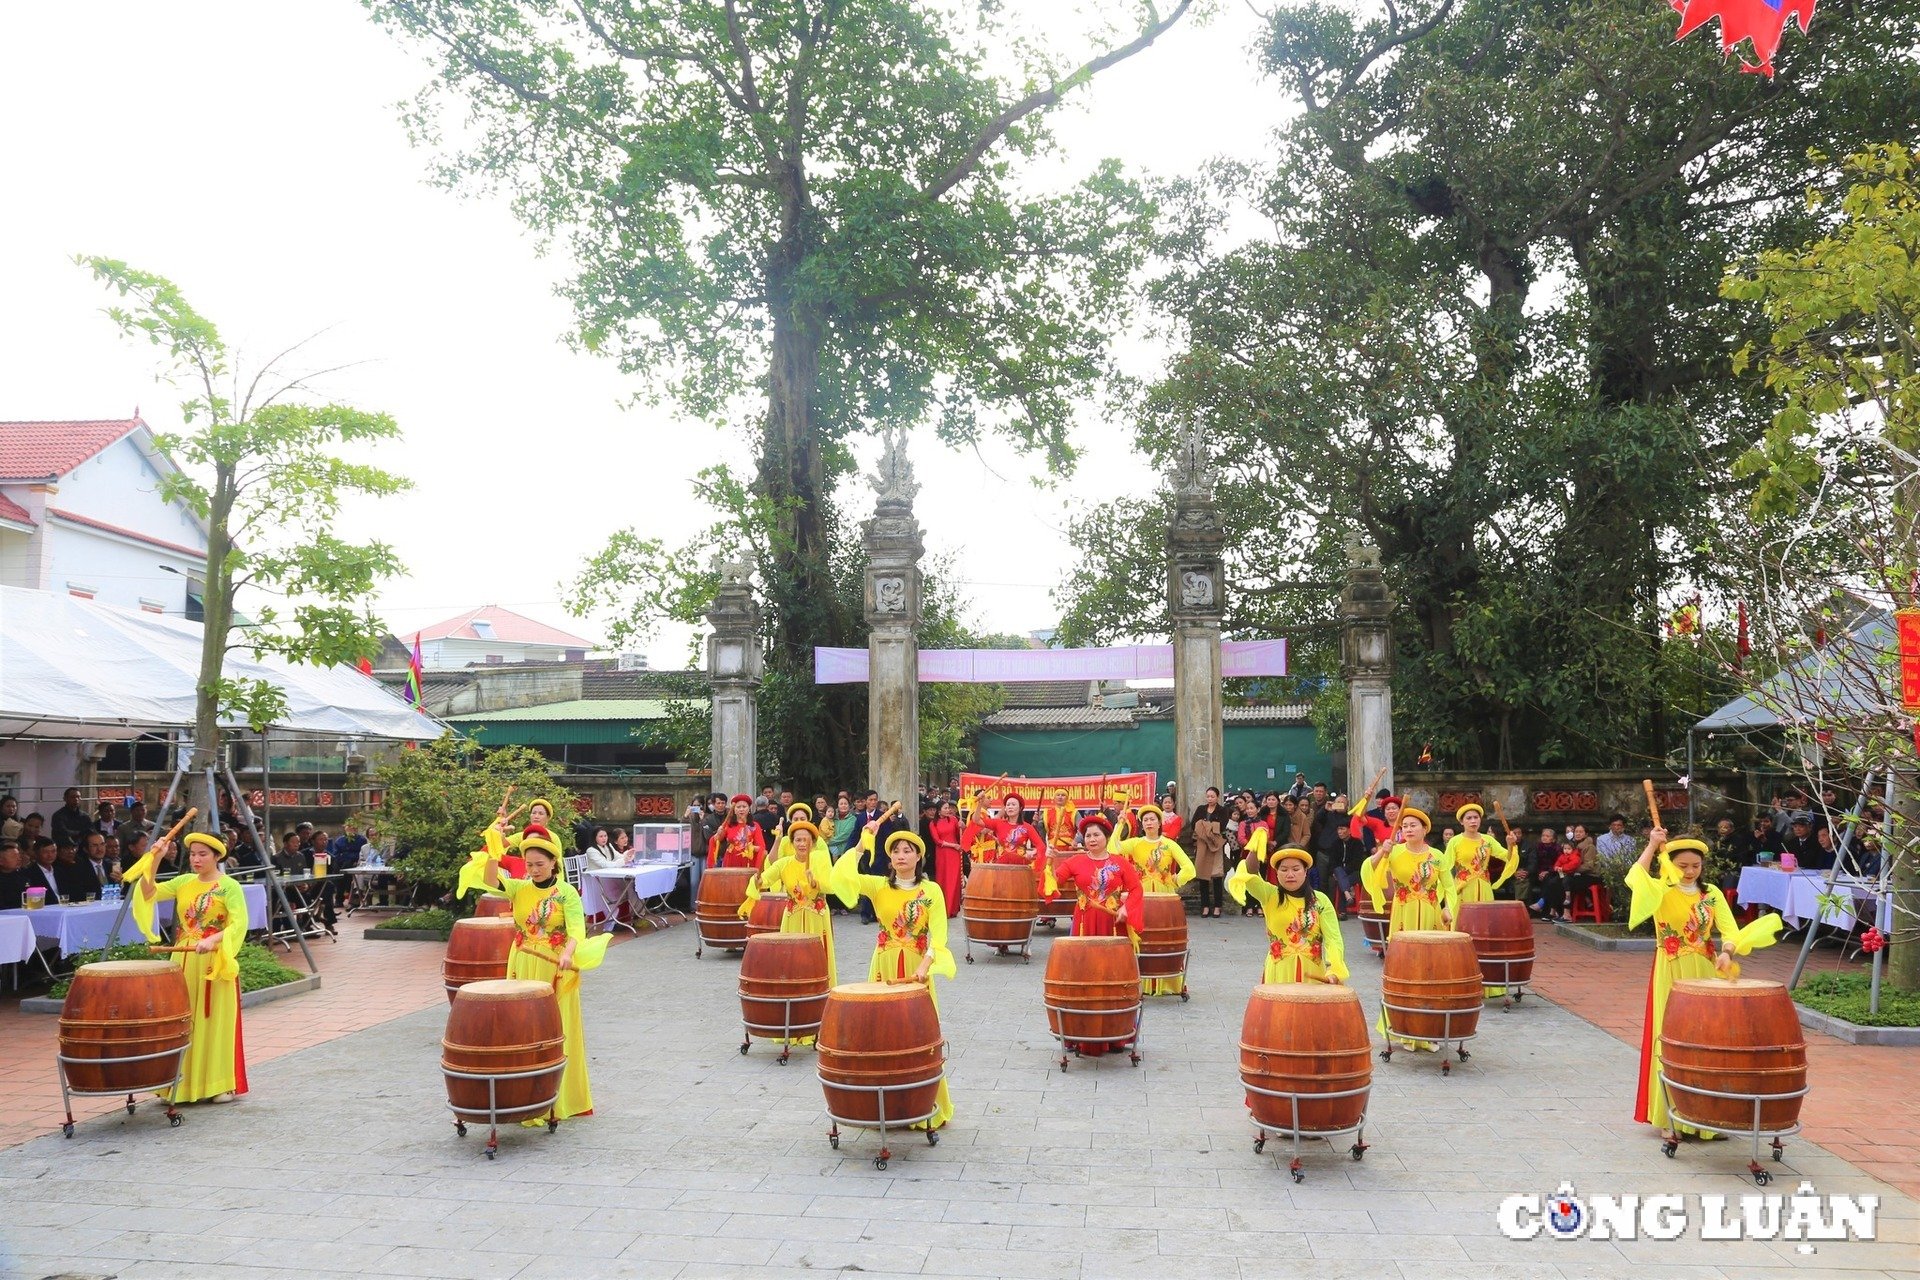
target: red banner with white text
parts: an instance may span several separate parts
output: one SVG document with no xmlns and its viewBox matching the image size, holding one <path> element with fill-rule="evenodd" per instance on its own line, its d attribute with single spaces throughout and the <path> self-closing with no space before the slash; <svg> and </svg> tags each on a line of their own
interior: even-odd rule
<svg viewBox="0 0 1920 1280">
<path fill-rule="evenodd" d="M 1157 773 L 1149 771 L 1122 774 L 1048 778 L 997 778 L 989 775 L 966 773 L 959 776 L 959 791 L 964 799 L 980 793 L 990 805 L 998 806 L 1008 794 L 1018 794 L 1028 809 L 1037 809 L 1057 803 L 1057 793 L 1063 790 L 1067 793 L 1067 802 L 1080 810 L 1101 807 L 1102 800 L 1128 808 L 1153 801 L 1156 794 Z"/>
</svg>

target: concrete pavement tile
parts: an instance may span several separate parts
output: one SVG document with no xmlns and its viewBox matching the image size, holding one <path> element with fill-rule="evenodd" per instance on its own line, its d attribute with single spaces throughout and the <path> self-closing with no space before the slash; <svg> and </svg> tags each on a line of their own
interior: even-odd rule
<svg viewBox="0 0 1920 1280">
<path fill-rule="evenodd" d="M 405 1246 L 397 1247 L 373 1266 L 374 1273 L 384 1277 L 420 1277 L 426 1280 L 511 1280 L 538 1254 L 500 1250 L 490 1238 L 480 1251 L 457 1251 L 435 1248 Z M 590 1271 L 599 1259 L 591 1251 L 575 1251 L 570 1243 L 569 1248 L 584 1271 Z M 555 1243 L 550 1230 L 542 1245 L 549 1251 Z"/>
<path fill-rule="evenodd" d="M 1389 1258 L 1398 1260 L 1427 1259 L 1469 1261 L 1466 1252 L 1452 1236 L 1394 1235 L 1376 1233 L 1370 1236 L 1357 1234 L 1330 1234 L 1311 1237 L 1309 1242 L 1314 1258 Z"/>
<path fill-rule="evenodd" d="M 923 1266 L 930 1251 L 925 1247 L 893 1243 L 845 1243 L 792 1241 L 780 1246 L 770 1260 L 772 1265 L 800 1267 L 817 1273 L 822 1270 L 842 1270 L 866 1273 L 879 1272 L 918 1273 Z"/>
</svg>

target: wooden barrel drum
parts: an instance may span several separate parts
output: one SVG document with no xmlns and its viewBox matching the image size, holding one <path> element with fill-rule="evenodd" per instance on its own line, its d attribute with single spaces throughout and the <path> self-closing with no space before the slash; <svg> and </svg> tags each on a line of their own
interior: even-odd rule
<svg viewBox="0 0 1920 1280">
<path fill-rule="evenodd" d="M 1390 912 L 1375 910 L 1368 895 L 1363 892 L 1360 897 L 1360 906 L 1357 914 L 1361 924 L 1364 941 L 1372 947 L 1384 947 L 1388 937 L 1390 922 Z"/>
<path fill-rule="evenodd" d="M 1141 998 L 1140 967 L 1127 937 L 1071 937 L 1055 939 L 1049 951 L 1043 988 L 1049 1026 L 1054 1034 L 1070 1042 L 1117 1045 L 1129 1042 L 1135 1035 Z"/>
<path fill-rule="evenodd" d="M 779 931 L 789 904 L 789 898 L 782 894 L 764 894 L 755 900 L 745 922 L 745 937 L 750 938 Z"/>
<path fill-rule="evenodd" d="M 1461 903 L 1458 915 L 1459 929 L 1469 935 L 1480 967 L 1483 983 L 1488 988 L 1522 987 L 1530 981 L 1535 957 L 1533 922 L 1523 903 L 1515 901 Z"/>
<path fill-rule="evenodd" d="M 512 917 L 512 906 L 510 900 L 502 896 L 489 894 L 481 897 L 477 900 L 474 914 L 475 918 Z"/>
<path fill-rule="evenodd" d="M 1669 1080 L 1669 1107 L 1675 1117 L 1700 1129 L 1745 1133 L 1755 1131 L 1754 1096 L 1803 1094 L 1808 1085 L 1806 1045 L 1794 1004 L 1783 984 L 1762 979 L 1677 979 L 1668 997 L 1660 1036 L 1663 1071 Z M 1797 1125 L 1804 1096 L 1786 1096 L 1759 1103 L 1759 1131 L 1789 1132 Z M 1740 1097 L 1718 1098 L 1685 1091 L 1685 1084 Z"/>
<path fill-rule="evenodd" d="M 817 1038 L 818 1068 L 829 1116 L 846 1123 L 872 1125 L 881 1122 L 883 1105 L 886 1124 L 908 1125 L 932 1115 L 937 1107 L 938 1088 L 944 1072 L 944 1042 L 931 992 L 924 984 L 862 982 L 834 987 L 827 997 Z"/>
<path fill-rule="evenodd" d="M 442 1063 L 449 1104 L 459 1119 L 504 1123 L 546 1115 L 558 1095 L 565 1062 L 563 1035 L 557 998 L 550 983 L 505 979 L 474 981 L 456 990 L 444 1033 Z M 494 1088 L 495 1111 L 489 1115 L 489 1082 Z"/>
<path fill-rule="evenodd" d="M 743 1022 L 748 1036 L 773 1039 L 814 1035 L 820 1026 L 829 989 L 825 940 L 822 935 L 763 933 L 750 938 L 743 953 L 738 982 Z"/>
<path fill-rule="evenodd" d="M 963 899 L 963 919 L 969 940 L 983 944 L 1023 946 L 1029 942 L 1033 925 L 1040 913 L 1040 902 L 1031 865 L 1017 863 L 976 863 L 971 870 Z"/>
<path fill-rule="evenodd" d="M 1253 1121 L 1264 1129 L 1294 1132 L 1293 1100 L 1270 1094 L 1351 1094 L 1319 1101 L 1303 1095 L 1297 1105 L 1300 1134 L 1353 1131 L 1363 1122 L 1372 1074 L 1369 1028 L 1357 994 L 1346 986 L 1317 983 L 1260 984 L 1254 988 L 1245 1010 L 1240 1047 L 1240 1071 Z"/>
<path fill-rule="evenodd" d="M 450 1004 L 459 988 L 476 981 L 505 979 L 507 975 L 509 955 L 519 928 L 510 917 L 476 917 L 455 921 L 449 937 L 443 967 L 443 979 Z"/>
<path fill-rule="evenodd" d="M 1184 973 L 1187 964 L 1188 928 L 1184 899 L 1177 893 L 1149 892 L 1144 895 L 1143 923 L 1137 962 L 1142 979 L 1178 977 Z"/>
<path fill-rule="evenodd" d="M 63 1003 L 58 1028 L 58 1049 L 69 1088 L 77 1092 L 132 1092 L 162 1089 L 173 1083 L 190 1036 L 193 1012 L 182 968 L 166 960 L 101 961 L 78 968 Z"/>
<path fill-rule="evenodd" d="M 1405 930 L 1394 935 L 1387 950 L 1382 977 L 1382 998 L 1389 1029 L 1403 1037 L 1422 1040 L 1459 1040 L 1473 1036 L 1485 997 L 1482 976 L 1471 937 L 1462 932 Z"/>
<path fill-rule="evenodd" d="M 750 868 L 708 868 L 702 873 L 695 909 L 696 926 L 700 941 L 705 946 L 728 950 L 742 950 L 747 940 L 747 922 L 739 917 L 739 909 L 746 900 L 746 889 L 755 872 Z"/>
</svg>

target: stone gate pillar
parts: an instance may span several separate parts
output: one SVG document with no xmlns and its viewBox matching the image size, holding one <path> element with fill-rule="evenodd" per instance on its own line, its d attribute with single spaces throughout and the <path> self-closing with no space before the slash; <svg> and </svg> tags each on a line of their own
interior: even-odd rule
<svg viewBox="0 0 1920 1280">
<path fill-rule="evenodd" d="M 918 564 L 924 548 L 911 503 L 917 490 L 902 434 L 889 434 L 876 475 L 870 482 L 877 493 L 875 514 L 863 527 L 867 559 L 863 609 L 869 628 L 869 782 L 886 804 L 898 800 L 909 824 L 917 822 L 918 814 L 914 801 L 919 786 L 918 633 L 921 611 L 922 575 Z"/>
<path fill-rule="evenodd" d="M 745 563 L 721 562 L 721 585 L 707 617 L 714 633 L 707 640 L 707 667 L 711 680 L 710 704 L 712 724 L 711 789 L 730 795 L 757 793 L 757 691 L 763 671 L 759 610 L 752 594 Z"/>
<path fill-rule="evenodd" d="M 1224 531 L 1213 496 L 1213 479 L 1200 432 L 1196 426 L 1188 430 L 1173 472 L 1174 506 L 1167 537 L 1175 687 L 1175 807 L 1188 812 L 1201 802 L 1207 786 L 1225 787 L 1221 647 L 1224 606 Z"/>
<path fill-rule="evenodd" d="M 1347 793 L 1355 801 L 1383 766 L 1386 770 L 1380 786 L 1394 787 L 1391 678 L 1393 671 L 1391 616 L 1397 602 L 1383 578 L 1379 549 L 1353 539 L 1348 542 L 1347 580 L 1340 599 L 1339 614 L 1342 621 L 1341 668 L 1348 692 Z"/>
</svg>

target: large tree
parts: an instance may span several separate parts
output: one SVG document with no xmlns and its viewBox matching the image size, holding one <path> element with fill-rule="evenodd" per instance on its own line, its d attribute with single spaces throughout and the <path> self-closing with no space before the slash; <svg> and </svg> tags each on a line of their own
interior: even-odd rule
<svg viewBox="0 0 1920 1280">
<path fill-rule="evenodd" d="M 1728 468 L 1764 427 L 1772 406 L 1730 363 L 1751 318 L 1717 293 L 1725 263 L 1742 254 L 1803 239 L 1810 222 L 1798 192 L 1832 168 L 1810 152 L 1911 131 L 1920 115 L 1920 10 L 1898 0 L 1860 0 L 1823 10 L 1810 38 L 1789 38 L 1774 81 L 1737 73 L 1704 38 L 1675 46 L 1670 11 L 1636 0 L 1417 0 L 1363 21 L 1343 6 L 1295 3 L 1274 12 L 1261 51 L 1265 73 L 1300 106 L 1268 165 L 1215 167 L 1186 185 L 1154 297 L 1176 324 L 1182 350 L 1142 404 L 1141 444 L 1157 459 L 1170 454 L 1174 423 L 1205 422 L 1226 478 L 1221 498 L 1234 539 L 1235 629 L 1254 635 L 1328 623 L 1347 537 L 1377 543 L 1402 602 L 1398 711 L 1403 733 L 1451 764 L 1626 764 L 1661 758 L 1675 738 L 1665 712 L 1677 692 L 1711 696 L 1704 665 L 1662 643 L 1662 619 L 1693 590 L 1731 600 L 1743 562 L 1726 544 L 1748 527 Z M 1079 529 L 1087 560 L 1069 596 L 1068 631 L 1083 634 L 1116 617 L 1144 630 L 1163 625 L 1150 585 L 1163 579 L 1154 513 L 1126 532 L 1104 511 Z M 1230 245 L 1231 209 L 1263 214 L 1270 231 Z"/>
<path fill-rule="evenodd" d="M 376 19 L 431 55 L 438 73 L 411 115 L 416 136 L 439 143 L 438 109 L 450 100 L 461 110 L 440 173 L 448 180 L 504 189 L 527 224 L 565 242 L 578 269 L 568 286 L 583 347 L 611 353 L 655 394 L 715 424 L 751 422 L 753 483 L 766 533 L 760 577 L 770 613 L 771 669 L 799 689 L 814 647 L 851 640 L 859 615 L 833 586 L 838 529 L 833 482 L 850 468 L 849 440 L 883 427 L 934 422 L 949 443 L 1001 431 L 1064 468 L 1072 458 L 1067 431 L 1075 399 L 1104 373 L 1106 338 L 1121 319 L 1148 209 L 1111 161 L 1068 190 L 1039 195 L 1022 187 L 1028 162 L 1050 149 L 1045 114 L 1077 86 L 1153 44 L 1193 4 L 1111 0 L 1091 57 L 1060 60 L 992 5 L 885 0 L 364 0 Z M 845 692 L 812 693 L 780 718 L 787 761 L 807 759 L 822 781 L 845 781 L 858 765 L 862 711 Z"/>
<path fill-rule="evenodd" d="M 202 648 L 198 673 L 192 767 L 203 815 L 218 815 L 217 798 L 203 779 L 220 760 L 223 725 L 237 719 L 261 730 L 285 712 L 286 695 L 269 681 L 228 677 L 225 659 L 236 650 L 274 654 L 302 663 L 340 664 L 375 655 L 387 631 L 370 607 L 379 583 L 401 572 L 395 552 L 381 541 L 352 542 L 334 529 L 343 500 L 354 494 L 388 496 L 405 490 L 411 482 L 376 466 L 338 454 L 398 439 L 400 429 L 389 415 L 313 399 L 312 386 L 328 371 L 297 373 L 288 368 L 300 344 L 250 369 L 242 369 L 214 323 L 196 311 L 170 280 L 97 255 L 79 260 L 120 299 L 106 313 L 123 334 L 164 350 L 163 378 L 186 385 L 182 433 L 157 435 L 156 443 L 180 469 L 163 480 L 161 495 L 192 510 L 208 527 Z M 236 604 L 247 599 L 249 618 L 242 624 Z"/>
</svg>

